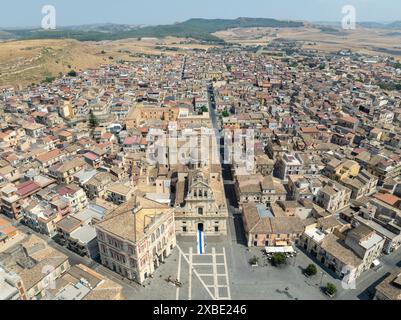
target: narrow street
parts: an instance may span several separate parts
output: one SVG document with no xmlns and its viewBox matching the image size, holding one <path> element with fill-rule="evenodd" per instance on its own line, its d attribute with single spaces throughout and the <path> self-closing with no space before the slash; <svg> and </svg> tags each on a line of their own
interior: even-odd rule
<svg viewBox="0 0 401 320">
<path fill-rule="evenodd" d="M 227 206 L 229 212 L 228 227 L 229 236 L 233 242 L 246 245 L 246 239 L 241 216 L 238 205 L 238 201 L 236 196 L 235 187 L 230 164 L 224 164 L 224 139 L 219 135 L 217 138 L 220 151 L 220 155 L 222 170 L 222 176 L 224 183 L 224 188 Z M 216 108 L 215 98 L 214 94 L 213 85 L 208 86 L 209 111 L 211 120 L 215 131 L 220 133 L 221 129 Z"/>
</svg>

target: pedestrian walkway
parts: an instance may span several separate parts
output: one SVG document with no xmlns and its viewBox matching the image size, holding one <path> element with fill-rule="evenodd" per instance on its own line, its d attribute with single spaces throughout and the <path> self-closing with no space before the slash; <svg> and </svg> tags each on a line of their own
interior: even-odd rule
<svg viewBox="0 0 401 320">
<path fill-rule="evenodd" d="M 179 247 L 178 247 L 180 254 L 178 265 L 178 270 L 177 279 L 183 281 L 181 272 L 184 262 L 189 267 L 188 272 L 188 300 L 197 299 L 197 290 L 200 290 L 192 283 L 196 280 L 202 285 L 212 300 L 231 300 L 231 295 L 226 253 L 223 247 L 219 253 L 213 246 L 210 251 L 211 252 L 194 253 L 193 247 L 190 247 L 186 253 Z M 176 300 L 178 300 L 182 294 L 180 295 L 181 288 L 177 288 Z"/>
</svg>

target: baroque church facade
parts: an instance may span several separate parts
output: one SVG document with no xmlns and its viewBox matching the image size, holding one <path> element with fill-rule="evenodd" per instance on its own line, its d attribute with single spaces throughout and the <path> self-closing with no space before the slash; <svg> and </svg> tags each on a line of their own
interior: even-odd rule
<svg viewBox="0 0 401 320">
<path fill-rule="evenodd" d="M 176 233 L 179 235 L 196 235 L 200 230 L 206 235 L 227 235 L 227 222 L 228 214 L 221 174 L 217 169 L 216 172 L 207 172 L 199 170 L 194 170 L 187 172 L 179 172 L 176 186 L 175 209 Z"/>
</svg>

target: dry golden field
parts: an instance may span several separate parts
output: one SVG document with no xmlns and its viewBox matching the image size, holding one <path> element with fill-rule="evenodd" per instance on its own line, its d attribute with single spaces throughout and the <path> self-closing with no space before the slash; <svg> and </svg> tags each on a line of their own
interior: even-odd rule
<svg viewBox="0 0 401 320">
<path fill-rule="evenodd" d="M 163 55 L 175 54 L 186 49 L 199 48 L 207 49 L 210 46 L 188 43 L 181 44 L 185 39 L 173 38 L 160 39 L 152 38 L 142 38 L 141 40 L 135 39 L 130 39 L 115 41 L 91 42 L 81 42 L 74 40 L 67 39 L 63 40 L 32 40 L 0 42 L 0 86 L 5 85 L 14 85 L 23 86 L 44 81 L 46 77 L 57 76 L 61 73 L 65 73 L 72 69 L 77 71 L 91 68 L 95 68 L 103 64 L 119 60 L 132 61 L 137 59 L 137 54 L 165 54 Z M 179 51 L 160 51 L 164 47 L 174 47 L 179 48 Z"/>
<path fill-rule="evenodd" d="M 310 26 L 302 28 L 283 28 L 279 29 L 271 28 L 255 28 L 233 29 L 218 32 L 214 34 L 228 42 L 237 43 L 244 45 L 265 45 L 276 38 L 282 38 L 291 40 L 302 41 L 304 48 L 314 49 L 325 52 L 337 51 L 343 49 L 351 49 L 359 52 L 373 55 L 386 54 L 401 57 L 401 32 L 394 32 L 390 30 L 370 29 L 365 29 L 359 28 L 355 30 L 332 33 L 322 32 L 320 29 Z M 383 50 L 391 50 L 383 52 Z"/>
<path fill-rule="evenodd" d="M 60 72 L 64 73 L 72 69 L 91 68 L 102 62 L 104 58 L 101 54 L 96 53 L 95 49 L 89 45 L 80 43 L 72 40 L 32 40 L 28 41 L 21 41 L 3 42 L 0 46 L 0 84 L 5 85 L 25 85 L 41 81 L 50 76 L 57 76 Z"/>
</svg>

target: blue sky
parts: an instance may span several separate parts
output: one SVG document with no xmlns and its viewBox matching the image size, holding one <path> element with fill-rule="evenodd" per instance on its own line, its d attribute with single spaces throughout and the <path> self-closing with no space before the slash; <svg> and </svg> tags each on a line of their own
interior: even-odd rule
<svg viewBox="0 0 401 320">
<path fill-rule="evenodd" d="M 166 24 L 186 20 L 193 17 L 202 18 L 218 18 L 259 17 L 316 21 L 341 21 L 342 17 L 341 11 L 342 5 L 351 4 L 356 7 L 357 21 L 388 21 L 401 20 L 401 0 L 395 0 L 204 0 L 198 1 L 192 0 L 76 0 L 2 0 L 0 8 L 0 27 L 10 27 L 39 26 L 42 18 L 41 9 L 43 5 L 55 5 L 57 12 L 57 25 L 61 26 L 110 22 L 115 23 L 138 24 Z"/>
</svg>

